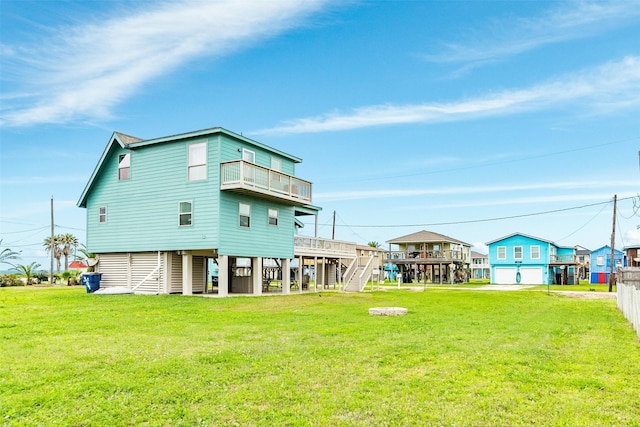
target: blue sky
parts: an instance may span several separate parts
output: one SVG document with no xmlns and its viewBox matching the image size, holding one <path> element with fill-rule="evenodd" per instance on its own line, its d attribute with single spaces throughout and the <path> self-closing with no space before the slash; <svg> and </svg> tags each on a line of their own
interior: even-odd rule
<svg viewBox="0 0 640 427">
<path fill-rule="evenodd" d="M 4 245 L 23 252 L 21 263 L 49 264 L 41 242 L 49 234 L 50 198 L 54 197 L 56 233 L 72 233 L 85 242 L 85 212 L 75 205 L 113 130 L 146 139 L 220 126 L 302 158 L 296 175 L 313 182 L 314 204 L 323 208 L 318 227 L 320 237 L 331 237 L 333 212 L 337 212 L 335 238 L 359 243 L 380 242 L 425 229 L 463 240 L 482 252 L 484 243 L 518 231 L 568 246 L 581 245 L 593 250 L 610 243 L 614 193 L 618 196 L 616 247 L 640 242 L 640 1 L 601 2 L 441 1 L 373 2 L 289 1 L 153 2 L 135 1 L 3 1 L 0 7 L 0 169 L 0 235 Z M 310 221 L 301 234 L 313 235 L 315 226 Z"/>
</svg>

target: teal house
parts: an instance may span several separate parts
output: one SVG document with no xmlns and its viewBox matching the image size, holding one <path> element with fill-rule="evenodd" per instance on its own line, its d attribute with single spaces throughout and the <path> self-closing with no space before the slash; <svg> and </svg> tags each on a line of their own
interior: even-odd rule
<svg viewBox="0 0 640 427">
<path fill-rule="evenodd" d="M 96 254 L 95 271 L 102 273 L 101 288 L 124 287 L 138 292 L 167 294 L 176 293 L 187 295 L 206 292 L 213 273 L 209 266 L 215 263 L 217 272 L 216 280 L 218 296 L 225 296 L 231 293 L 260 294 L 262 289 L 264 265 L 276 265 L 284 272 L 289 272 L 294 255 L 294 238 L 297 227 L 303 225 L 296 217 L 302 215 L 317 215 L 320 208 L 312 206 L 312 183 L 295 176 L 295 168 L 301 159 L 230 131 L 219 127 L 152 139 L 140 139 L 117 132 L 113 133 L 78 201 L 78 206 L 86 209 L 87 249 Z M 289 293 L 289 273 L 281 275 L 283 293 Z"/>
<path fill-rule="evenodd" d="M 577 263 L 576 248 L 560 246 L 551 241 L 519 233 L 515 233 L 486 243 L 489 249 L 489 259 L 492 283 L 501 284 L 577 284 Z"/>
</svg>

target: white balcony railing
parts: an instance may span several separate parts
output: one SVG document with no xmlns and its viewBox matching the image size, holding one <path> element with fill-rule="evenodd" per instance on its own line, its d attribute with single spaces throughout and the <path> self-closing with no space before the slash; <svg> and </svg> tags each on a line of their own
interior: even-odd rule
<svg viewBox="0 0 640 427">
<path fill-rule="evenodd" d="M 294 236 L 294 251 L 297 256 L 324 256 L 331 257 L 356 258 L 356 244 L 348 242 L 312 237 L 303 236 Z"/>
<path fill-rule="evenodd" d="M 242 161 L 234 161 L 221 164 L 221 190 L 241 189 L 254 191 L 270 196 L 289 200 L 301 204 L 311 204 L 312 184 L 309 182 L 296 177 L 250 163 Z"/>
</svg>

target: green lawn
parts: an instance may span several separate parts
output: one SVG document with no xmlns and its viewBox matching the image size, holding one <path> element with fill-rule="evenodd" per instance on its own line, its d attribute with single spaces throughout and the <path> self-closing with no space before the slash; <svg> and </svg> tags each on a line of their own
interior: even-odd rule
<svg viewBox="0 0 640 427">
<path fill-rule="evenodd" d="M 174 425 L 306 426 L 523 425 L 566 426 L 639 425 L 640 414 L 640 345 L 634 331 L 616 308 L 614 300 L 575 299 L 542 292 L 494 292 L 430 289 L 425 292 L 387 291 L 352 294 L 334 293 L 223 299 L 175 296 L 87 295 L 83 288 L 0 288 L 0 423 L 7 426 L 63 425 L 67 426 Z M 397 306 L 409 308 L 407 316 L 391 317 L 368 316 L 368 307 Z"/>
</svg>

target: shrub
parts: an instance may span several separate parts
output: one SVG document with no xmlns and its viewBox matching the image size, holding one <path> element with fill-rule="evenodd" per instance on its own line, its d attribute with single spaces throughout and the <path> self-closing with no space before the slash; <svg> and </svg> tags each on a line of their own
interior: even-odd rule
<svg viewBox="0 0 640 427">
<path fill-rule="evenodd" d="M 15 275 L 5 274 L 1 275 L 0 276 L 0 287 L 22 286 L 23 286 L 23 282 Z"/>
</svg>

